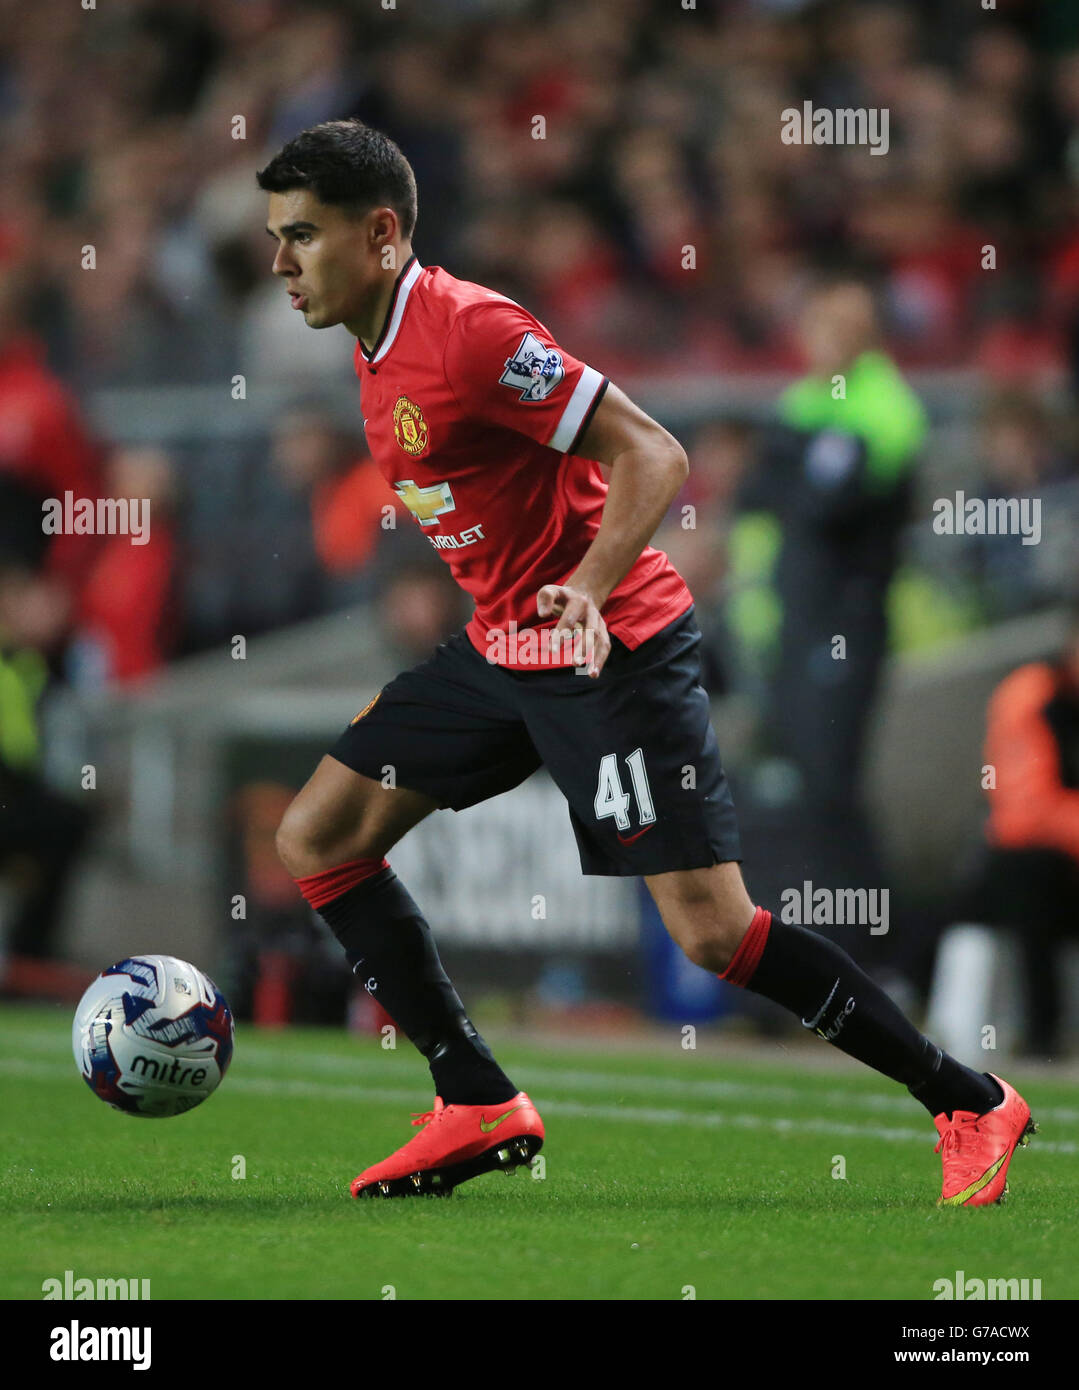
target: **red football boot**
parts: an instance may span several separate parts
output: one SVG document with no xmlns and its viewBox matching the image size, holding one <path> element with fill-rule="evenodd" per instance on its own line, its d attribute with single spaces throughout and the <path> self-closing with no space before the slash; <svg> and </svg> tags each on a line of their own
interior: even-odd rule
<svg viewBox="0 0 1079 1390">
<path fill-rule="evenodd" d="M 460 1183 L 497 1168 L 511 1173 L 516 1166 L 528 1165 L 543 1144 L 544 1130 L 542 1120 L 526 1093 L 520 1092 L 511 1100 L 492 1105 L 446 1105 L 436 1096 L 434 1110 L 413 1116 L 412 1125 L 420 1127 L 422 1132 L 385 1160 L 369 1168 L 352 1181 L 350 1190 L 353 1197 L 370 1196 L 447 1195 Z"/>
<path fill-rule="evenodd" d="M 1007 1171 L 1017 1144 L 1026 1146 L 1037 1127 L 1032 1120 L 1028 1103 L 1001 1077 L 992 1076 L 1004 1092 L 1004 1099 L 993 1109 L 980 1115 L 965 1111 L 954 1110 L 950 1121 L 944 1112 L 934 1118 L 940 1138 L 934 1152 L 941 1152 L 943 1171 L 943 1187 L 937 1206 L 979 1206 L 1003 1202 L 1007 1189 Z"/>
</svg>

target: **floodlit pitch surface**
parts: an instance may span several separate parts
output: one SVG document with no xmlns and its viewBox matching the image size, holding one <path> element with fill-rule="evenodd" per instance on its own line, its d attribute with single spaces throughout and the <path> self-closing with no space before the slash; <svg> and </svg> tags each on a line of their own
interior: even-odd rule
<svg viewBox="0 0 1079 1390">
<path fill-rule="evenodd" d="M 1079 1083 L 1025 1077 L 1021 1066 L 1006 1070 L 1031 1103 L 1041 1133 L 1013 1159 L 1008 1205 L 982 1210 L 936 1210 L 940 1176 L 933 1125 L 904 1092 L 852 1063 L 828 1069 L 723 1056 L 722 1050 L 683 1051 L 676 1027 L 668 1045 L 633 1053 L 595 1043 L 575 1049 L 499 1044 L 499 1060 L 541 1109 L 547 1129 L 544 1175 L 491 1173 L 463 1186 L 450 1198 L 351 1201 L 349 1180 L 413 1136 L 408 1113 L 427 1110 L 432 1100 L 426 1069 L 409 1046 L 383 1052 L 378 1041 L 318 1029 L 269 1034 L 240 1026 L 234 1062 L 220 1090 L 198 1110 L 175 1119 L 141 1121 L 110 1110 L 93 1097 L 74 1071 L 67 1009 L 7 1007 L 0 1012 L 0 1297 L 39 1300 L 47 1278 L 149 1278 L 152 1298 L 440 1299 L 684 1299 L 692 1288 L 697 1299 L 932 1299 L 934 1280 L 953 1277 L 1040 1279 L 1043 1300 L 1079 1298 L 1073 1219 L 1079 1204 Z"/>
</svg>

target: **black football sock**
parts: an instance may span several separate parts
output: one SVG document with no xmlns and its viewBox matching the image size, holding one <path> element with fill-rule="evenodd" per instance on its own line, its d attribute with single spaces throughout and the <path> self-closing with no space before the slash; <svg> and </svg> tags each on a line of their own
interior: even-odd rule
<svg viewBox="0 0 1079 1390">
<path fill-rule="evenodd" d="M 795 1012 L 803 1024 L 847 1054 L 906 1086 L 914 1097 L 934 1116 L 960 1109 L 981 1114 L 999 1104 L 1004 1094 L 990 1077 L 966 1067 L 920 1034 L 880 986 L 867 976 L 838 945 L 816 933 L 781 920 L 759 907 L 741 945 L 721 978 L 768 998 Z"/>
<path fill-rule="evenodd" d="M 317 909 L 341 943 L 354 973 L 428 1061 L 437 1093 L 446 1104 L 497 1104 L 515 1097 L 518 1090 L 500 1068 L 483 1038 L 477 1033 L 442 966 L 430 929 L 416 904 L 389 866 Z"/>
</svg>

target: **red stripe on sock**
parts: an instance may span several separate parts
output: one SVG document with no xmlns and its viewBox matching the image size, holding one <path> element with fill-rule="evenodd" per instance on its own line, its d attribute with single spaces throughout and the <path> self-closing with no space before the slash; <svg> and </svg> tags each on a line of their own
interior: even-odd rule
<svg viewBox="0 0 1079 1390">
<path fill-rule="evenodd" d="M 744 937 L 726 970 L 718 978 L 734 985 L 744 988 L 748 985 L 756 971 L 765 947 L 770 929 L 772 917 L 770 912 L 758 906 Z"/>
<path fill-rule="evenodd" d="M 339 897 L 360 883 L 388 867 L 388 860 L 359 859 L 307 876 L 294 880 L 305 898 L 312 908 L 317 909 Z"/>
</svg>

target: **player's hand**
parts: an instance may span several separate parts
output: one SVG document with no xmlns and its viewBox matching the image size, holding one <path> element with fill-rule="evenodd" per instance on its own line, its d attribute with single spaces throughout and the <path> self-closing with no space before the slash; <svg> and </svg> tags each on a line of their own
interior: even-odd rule
<svg viewBox="0 0 1079 1390">
<path fill-rule="evenodd" d="M 611 645 L 606 625 L 597 604 L 587 592 L 565 585 L 548 584 L 542 587 L 537 594 L 537 610 L 541 619 L 559 615 L 554 632 L 569 631 L 582 634 L 580 639 L 575 637 L 574 653 L 578 639 L 584 652 L 587 674 L 594 679 L 598 677 L 610 653 Z"/>
</svg>

